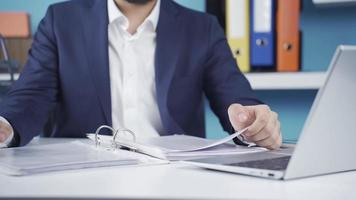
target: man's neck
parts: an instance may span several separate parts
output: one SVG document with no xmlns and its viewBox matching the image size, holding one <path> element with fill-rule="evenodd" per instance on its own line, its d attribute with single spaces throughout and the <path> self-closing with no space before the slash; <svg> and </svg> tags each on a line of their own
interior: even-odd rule
<svg viewBox="0 0 356 200">
<path fill-rule="evenodd" d="M 153 0 L 148 2 L 145 4 L 136 4 L 130 3 L 124 0 L 115 0 L 116 4 L 122 13 L 128 18 L 129 22 L 129 26 L 127 31 L 131 34 L 134 34 L 137 30 L 137 29 L 144 21 L 149 15 L 153 9 L 157 1 L 158 0 Z"/>
</svg>

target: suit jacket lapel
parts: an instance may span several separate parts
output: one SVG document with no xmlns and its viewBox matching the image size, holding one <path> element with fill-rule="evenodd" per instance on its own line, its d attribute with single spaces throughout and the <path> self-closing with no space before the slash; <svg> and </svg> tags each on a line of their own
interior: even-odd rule
<svg viewBox="0 0 356 200">
<path fill-rule="evenodd" d="M 156 85 L 157 101 L 159 108 L 162 121 L 164 126 L 167 132 L 161 134 L 166 135 L 174 133 L 183 133 L 182 129 L 178 125 L 170 114 L 167 106 L 168 104 L 168 96 L 170 88 L 171 82 L 173 78 L 177 63 L 178 55 L 180 44 L 181 31 L 179 21 L 177 17 L 179 13 L 177 9 L 173 6 L 171 1 L 166 0 L 162 0 L 161 4 L 159 20 L 157 28 L 156 48 L 155 61 L 155 77 Z"/>
<path fill-rule="evenodd" d="M 110 87 L 110 83 L 108 53 L 108 23 L 107 4 L 106 0 L 95 0 L 90 1 L 88 9 L 83 12 L 83 19 L 84 45 L 86 53 L 88 60 L 88 68 L 91 74 L 91 78 L 94 83 L 96 91 L 96 94 L 93 94 L 93 98 L 98 98 L 108 125 L 112 125 L 111 118 L 111 104 Z"/>
</svg>

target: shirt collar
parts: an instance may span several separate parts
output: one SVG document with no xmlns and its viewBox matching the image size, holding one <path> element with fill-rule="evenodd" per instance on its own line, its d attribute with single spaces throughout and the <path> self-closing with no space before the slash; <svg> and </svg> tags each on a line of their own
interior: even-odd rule
<svg viewBox="0 0 356 200">
<path fill-rule="evenodd" d="M 121 21 L 118 23 L 122 24 L 125 29 L 129 28 L 128 27 L 128 21 L 126 17 L 115 4 L 114 0 L 108 0 L 108 4 L 107 4 L 109 23 L 111 23 L 117 20 Z M 148 22 L 151 23 L 154 29 L 155 30 L 156 30 L 159 18 L 161 0 L 157 0 L 157 1 L 153 9 L 149 15 L 144 21 L 142 24 L 144 24 Z"/>
</svg>

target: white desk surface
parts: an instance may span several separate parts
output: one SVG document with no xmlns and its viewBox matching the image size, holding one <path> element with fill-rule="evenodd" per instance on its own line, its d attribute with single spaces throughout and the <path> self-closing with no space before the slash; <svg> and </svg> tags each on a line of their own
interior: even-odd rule
<svg viewBox="0 0 356 200">
<path fill-rule="evenodd" d="M 287 181 L 278 181 L 201 169 L 179 163 L 174 164 L 151 166 L 127 166 L 103 168 L 76 170 L 61 172 L 56 172 L 20 177 L 15 177 L 0 175 L 0 198 L 11 197 L 40 197 L 45 198 L 49 197 L 64 198 L 110 198 L 133 199 L 139 198 L 160 199 L 276 199 L 324 199 L 338 199 L 342 200 L 349 199 L 356 199 L 356 171 L 323 176 Z M 31 144 L 45 143 L 63 141 L 60 139 L 40 139 L 40 142 L 36 141 Z"/>
</svg>

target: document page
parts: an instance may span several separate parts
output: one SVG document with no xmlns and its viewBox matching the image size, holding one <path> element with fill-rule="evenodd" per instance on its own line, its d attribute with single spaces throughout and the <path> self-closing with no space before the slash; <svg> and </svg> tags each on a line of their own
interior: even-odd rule
<svg viewBox="0 0 356 200">
<path fill-rule="evenodd" d="M 44 145 L 38 145 L 4 149 L 0 149 L 0 172 L 10 175 L 25 175 L 50 171 L 54 171 L 72 169 L 77 169 L 93 167 L 97 167 L 121 165 L 127 165 L 138 164 L 143 162 L 136 153 L 120 150 L 110 151 L 83 143 L 78 141 L 64 143 Z"/>
<path fill-rule="evenodd" d="M 198 157 L 202 157 L 232 154 L 239 154 L 252 153 L 262 151 L 266 151 L 266 148 L 256 147 L 249 147 L 236 145 L 232 143 L 233 138 L 237 137 L 248 129 L 244 129 L 240 131 L 218 140 L 214 140 L 208 139 L 185 135 L 177 135 L 165 136 L 146 138 L 137 138 L 136 141 L 130 141 L 123 139 L 117 138 L 116 141 L 117 144 L 128 148 L 132 150 L 158 158 L 162 159 L 171 160 L 178 160 L 195 159 Z M 112 136 L 100 135 L 100 142 L 107 144 L 112 144 Z M 95 141 L 95 134 L 88 134 L 87 137 Z"/>
<path fill-rule="evenodd" d="M 234 155 L 241 154 L 254 153 L 263 151 L 267 151 L 267 149 L 260 147 L 250 147 L 237 145 L 232 143 L 232 139 L 236 137 L 246 130 L 241 131 L 236 133 L 228 136 L 219 140 L 213 140 L 191 136 L 183 135 L 164 136 L 160 137 L 147 139 L 145 143 L 153 146 L 158 147 L 164 151 L 167 159 L 172 161 L 173 160 L 185 160 L 194 159 L 213 156 L 226 155 Z"/>
<path fill-rule="evenodd" d="M 234 147 L 237 145 L 233 145 L 225 144 L 233 140 L 233 138 L 237 137 L 247 130 L 247 128 L 245 128 L 240 131 L 218 140 L 213 140 L 202 138 L 192 136 L 184 135 L 163 136 L 158 138 L 151 138 L 141 142 L 144 143 L 158 147 L 159 147 L 163 150 L 168 153 L 179 152 L 185 152 L 198 151 L 208 149 L 210 148 L 219 146 L 220 149 L 224 147 Z"/>
</svg>

